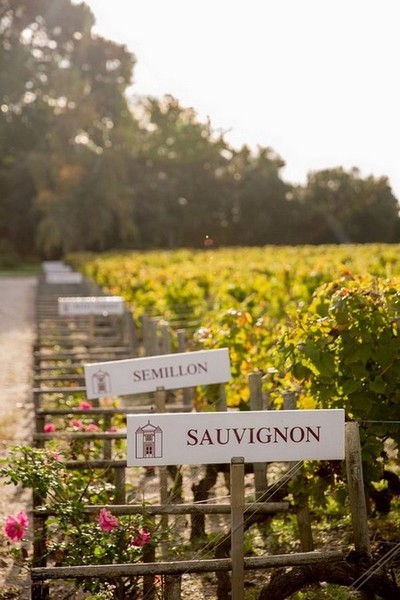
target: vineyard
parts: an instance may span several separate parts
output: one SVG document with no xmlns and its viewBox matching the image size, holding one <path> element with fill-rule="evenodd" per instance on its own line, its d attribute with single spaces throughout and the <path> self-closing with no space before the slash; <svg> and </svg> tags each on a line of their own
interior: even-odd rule
<svg viewBox="0 0 400 600">
<path fill-rule="evenodd" d="M 247 374 L 256 370 L 263 374 L 264 387 L 278 408 L 282 391 L 295 390 L 299 395 L 299 406 L 304 408 L 342 404 L 348 395 L 364 394 L 365 399 L 379 398 L 379 386 L 384 387 L 391 381 L 394 388 L 397 384 L 395 364 L 391 365 L 391 359 L 396 356 L 398 297 L 400 270 L 398 246 L 373 245 L 351 246 L 339 246 L 238 249 L 198 252 L 183 251 L 112 256 L 101 258 L 71 257 L 72 264 L 109 293 L 123 296 L 131 307 L 138 326 L 143 314 L 168 322 L 175 333 L 175 351 L 177 347 L 176 332 L 183 327 L 188 333 L 189 349 L 229 347 L 233 367 L 231 384 L 227 388 L 227 404 L 232 407 L 239 407 L 248 401 Z M 384 370 L 384 376 L 372 371 L 368 374 L 358 371 L 370 359 Z M 206 404 L 213 401 L 209 389 L 203 399 Z M 382 418 L 388 418 L 388 412 L 382 407 Z M 385 336 L 389 335 L 392 343 L 387 346 Z M 340 356 L 341 352 L 349 353 L 353 356 Z M 360 379 L 358 388 L 354 377 Z"/>
<path fill-rule="evenodd" d="M 48 319 L 41 335 L 40 358 L 46 343 L 39 384 L 35 387 L 36 428 L 33 447 L 15 448 L 0 473 L 12 483 L 32 488 L 35 498 L 36 542 L 32 572 L 36 582 L 60 576 L 56 568 L 72 568 L 63 577 L 75 578 L 79 567 L 78 586 L 86 598 L 184 598 L 184 587 L 167 569 L 158 588 L 155 563 L 170 559 L 183 561 L 226 558 L 230 533 L 218 498 L 221 491 L 229 497 L 229 471 L 221 465 L 193 469 L 183 466 L 163 472 L 163 479 L 152 488 L 153 470 L 126 469 L 126 414 L 146 409 L 153 401 L 167 412 L 196 410 L 200 412 L 264 410 L 345 409 L 346 421 L 357 425 L 360 437 L 365 502 L 368 519 L 368 550 L 361 558 L 356 556 L 349 501 L 348 474 L 342 461 L 301 461 L 295 464 L 266 464 L 262 475 L 257 467 L 246 470 L 246 502 L 250 503 L 251 516 L 245 522 L 245 556 L 252 557 L 330 551 L 321 564 L 290 560 L 273 573 L 267 559 L 263 570 L 258 567 L 247 583 L 245 600 L 398 598 L 400 495 L 398 448 L 400 437 L 400 248 L 395 245 L 340 246 L 272 247 L 93 255 L 69 255 L 65 261 L 84 278 L 90 292 L 124 298 L 130 323 L 128 335 L 116 318 L 99 324 L 100 332 L 94 333 L 95 321 Z M 108 397 L 89 403 L 82 380 L 82 362 L 220 348 L 229 348 L 232 378 L 227 385 L 216 384 L 143 397 L 137 406 L 131 399 Z M 226 563 L 220 572 L 206 576 L 218 600 L 230 597 Z M 221 510 L 212 516 L 198 507 L 211 501 Z M 36 598 L 48 598 L 48 588 L 36 583 Z M 161 488 L 162 504 L 169 504 L 169 511 L 152 505 Z M 148 571 L 132 571 L 132 566 L 147 563 Z M 41 287 L 51 312 L 48 287 Z M 72 352 L 79 346 L 79 361 Z M 194 502 L 197 512 L 186 506 Z M 108 571 L 95 570 L 106 564 Z M 74 296 L 83 291 L 73 288 Z"/>
</svg>

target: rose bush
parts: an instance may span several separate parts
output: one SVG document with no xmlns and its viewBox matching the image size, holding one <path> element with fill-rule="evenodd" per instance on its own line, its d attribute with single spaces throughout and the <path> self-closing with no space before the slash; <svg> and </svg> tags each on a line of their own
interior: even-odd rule
<svg viewBox="0 0 400 600">
<path fill-rule="evenodd" d="M 65 454 L 51 445 L 46 449 L 27 446 L 17 446 L 11 449 L 9 460 L 4 460 L 0 470 L 0 476 L 4 478 L 6 483 L 32 489 L 36 498 L 41 499 L 41 507 L 43 511 L 43 522 L 46 534 L 44 557 L 47 563 L 59 566 L 122 563 L 132 563 L 143 559 L 144 553 L 153 551 L 161 536 L 154 520 L 147 517 L 144 504 L 142 514 L 132 515 L 113 515 L 111 506 L 115 496 L 115 488 L 104 473 L 87 469 L 79 471 L 68 469 L 64 463 Z M 27 514 L 22 512 L 15 516 L 8 516 L 3 527 L 4 534 L 14 543 L 18 542 L 25 536 L 29 521 Z M 127 599 L 136 597 L 137 579 L 134 577 L 121 580 L 115 588 L 113 598 Z M 81 580 L 76 584 L 94 594 L 99 593 L 104 587 L 104 579 L 101 583 L 90 580 Z M 25 564 L 29 566 L 33 559 L 32 552 L 25 552 L 18 557 L 25 559 Z M 96 513 L 86 507 L 90 505 L 100 506 Z"/>
</svg>

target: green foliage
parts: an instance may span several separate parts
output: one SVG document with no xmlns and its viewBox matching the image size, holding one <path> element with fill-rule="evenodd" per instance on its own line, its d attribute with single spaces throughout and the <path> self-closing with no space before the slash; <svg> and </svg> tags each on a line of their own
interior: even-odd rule
<svg viewBox="0 0 400 600">
<path fill-rule="evenodd" d="M 400 439 L 400 428 L 395 418 L 400 408 L 400 346 L 399 331 L 400 289 L 399 280 L 390 280 L 369 276 L 352 277 L 349 272 L 344 278 L 325 284 L 316 290 L 306 312 L 300 313 L 279 341 L 285 369 L 301 388 L 303 396 L 310 398 L 321 408 L 345 408 L 347 419 L 359 421 L 361 428 L 361 438 L 368 486 L 374 480 L 379 480 L 383 474 L 386 440 L 391 437 L 398 446 Z"/>
<path fill-rule="evenodd" d="M 109 243 L 117 226 L 122 240 L 133 235 L 130 200 L 127 190 L 126 163 L 132 149 L 131 136 L 125 133 L 125 128 L 134 129 L 124 93 L 131 80 L 134 57 L 123 47 L 91 34 L 94 17 L 85 4 L 74 4 L 69 0 L 61 0 L 55 4 L 50 0 L 34 0 L 28 3 L 18 0 L 3 8 L 0 20 L 0 84 L 0 104 L 4 118 L 0 125 L 0 183 L 3 194 L 0 235 L 16 242 L 18 250 L 33 252 L 35 242 L 43 254 L 50 255 L 86 247 L 88 243 L 94 248 L 104 248 Z"/>
<path fill-rule="evenodd" d="M 400 265 L 398 246 L 373 244 L 367 245 L 244 248 L 201 251 L 155 252 L 97 257 L 71 256 L 72 264 L 97 282 L 106 292 L 124 296 L 136 316 L 147 313 L 160 315 L 173 323 L 178 313 L 199 316 L 200 323 L 193 336 L 189 349 L 229 347 L 232 379 L 225 388 L 228 406 L 248 409 L 249 390 L 248 377 L 254 370 L 262 374 L 262 388 L 271 408 L 281 409 L 286 391 L 296 392 L 298 408 L 345 408 L 347 417 L 360 422 L 366 485 L 373 494 L 387 469 L 397 471 L 387 447 L 389 439 L 397 448 L 400 430 L 394 416 L 399 412 L 399 327 Z M 344 506 L 347 494 L 342 484 L 345 475 L 340 464 L 313 463 L 306 463 L 303 474 L 291 487 L 296 497 L 309 496 L 315 505 L 326 506 L 330 494 L 336 495 Z M 196 389 L 196 405 L 197 409 L 212 410 L 218 405 L 220 393 L 219 385 Z M 184 318 L 179 325 L 186 327 Z"/>
<path fill-rule="evenodd" d="M 264 374 L 264 389 L 274 395 L 277 390 L 296 390 L 304 372 L 320 369 L 324 376 L 319 385 L 320 393 L 329 398 L 335 384 L 332 380 L 336 368 L 331 354 L 325 351 L 324 344 L 328 343 L 324 335 L 331 327 L 321 311 L 325 293 L 324 284 L 350 276 L 350 270 L 356 276 L 366 272 L 386 277 L 400 273 L 397 247 L 381 245 L 345 246 L 276 247 L 225 249 L 202 251 L 155 252 L 106 255 L 98 257 L 75 255 L 69 257 L 71 264 L 94 280 L 108 293 L 122 295 L 131 307 L 138 324 L 143 313 L 162 316 L 166 320 L 192 330 L 193 321 L 200 321 L 192 343 L 193 349 L 226 347 L 230 349 L 233 376 L 232 385 L 227 388 L 228 404 L 236 406 L 248 398 L 247 378 L 250 371 L 258 370 Z M 283 334 L 292 327 L 295 335 L 302 336 L 304 317 L 323 348 L 317 347 L 317 341 L 310 335 L 304 348 L 304 361 L 298 361 L 289 369 L 290 340 Z M 300 397 L 300 406 L 311 408 L 316 404 L 311 394 Z M 352 375 L 344 385 L 357 385 Z M 281 337 L 283 350 L 278 350 L 277 342 Z M 320 292 L 312 302 L 312 296 L 320 287 Z M 357 351 L 362 352 L 363 344 L 359 343 Z M 379 379 L 372 384 L 379 385 Z"/>
</svg>

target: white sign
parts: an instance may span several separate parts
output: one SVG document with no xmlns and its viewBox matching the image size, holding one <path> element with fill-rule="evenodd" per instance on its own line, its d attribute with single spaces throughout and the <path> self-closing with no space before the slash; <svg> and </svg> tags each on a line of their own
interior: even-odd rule
<svg viewBox="0 0 400 600">
<path fill-rule="evenodd" d="M 83 277 L 81 273 L 75 272 L 71 272 L 60 270 L 62 271 L 48 271 L 46 274 L 46 283 L 53 284 L 75 284 L 83 282 Z"/>
<path fill-rule="evenodd" d="M 160 388 L 169 389 L 178 389 L 192 386 L 226 382 L 230 380 L 231 376 L 229 353 L 227 348 L 211 350 L 170 354 L 141 358 L 129 359 L 89 364 L 84 365 L 87 398 L 96 398 L 106 395 L 122 395 L 149 392 L 153 392 Z"/>
<path fill-rule="evenodd" d="M 256 411 L 203 413 L 151 414 L 127 415 L 127 466 L 229 463 L 233 457 L 243 457 L 246 462 L 270 462 L 312 460 L 343 460 L 345 451 L 344 436 L 345 413 L 343 409 L 321 410 Z"/>
<path fill-rule="evenodd" d="M 42 263 L 42 267 L 45 272 L 52 272 L 56 271 L 71 272 L 72 268 L 61 261 L 45 261 Z"/>
<path fill-rule="evenodd" d="M 58 298 L 58 314 L 62 316 L 75 315 L 122 315 L 124 311 L 124 298 L 117 296 L 102 296 L 98 297 L 62 297 Z"/>
</svg>

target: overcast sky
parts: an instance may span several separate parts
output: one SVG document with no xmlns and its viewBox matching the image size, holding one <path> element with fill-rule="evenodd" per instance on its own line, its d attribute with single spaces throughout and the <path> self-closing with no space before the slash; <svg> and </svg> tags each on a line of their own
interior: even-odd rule
<svg viewBox="0 0 400 600">
<path fill-rule="evenodd" d="M 95 14 L 97 33 L 125 45 L 137 56 L 132 93 L 161 97 L 171 93 L 186 107 L 192 106 L 201 118 L 209 115 L 213 129 L 227 131 L 226 138 L 232 145 L 270 146 L 287 162 L 282 174 L 286 181 L 304 183 L 308 172 L 338 166 L 360 168 L 362 176 L 388 176 L 395 195 L 400 199 L 400 87 L 398 79 L 400 52 L 400 0 L 85 0 Z"/>
</svg>

